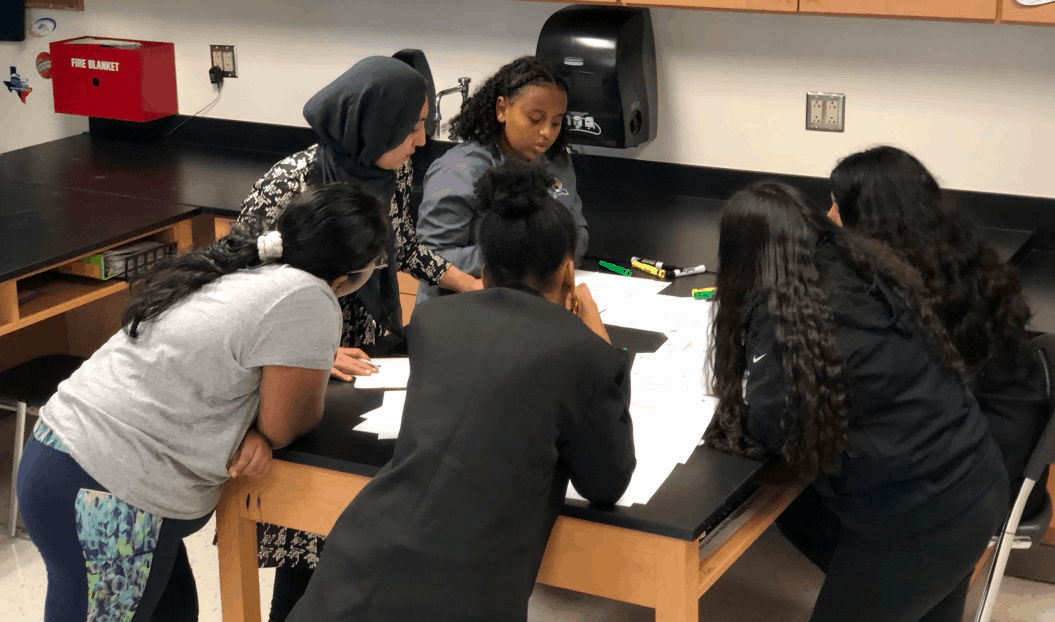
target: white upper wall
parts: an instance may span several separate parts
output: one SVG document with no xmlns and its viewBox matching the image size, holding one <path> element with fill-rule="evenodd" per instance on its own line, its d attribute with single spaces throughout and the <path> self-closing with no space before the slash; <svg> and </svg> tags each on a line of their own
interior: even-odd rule
<svg viewBox="0 0 1055 622">
<path fill-rule="evenodd" d="M 660 89 L 659 133 L 650 144 L 628 151 L 589 149 L 593 153 L 715 167 L 826 176 L 839 157 L 874 144 L 891 143 L 917 154 L 947 187 L 1055 198 L 1052 146 L 1055 142 L 1055 28 L 1050 27 L 653 9 Z M 0 55 L 10 58 L 35 89 L 24 106 L 13 94 L 0 93 L 0 112 L 5 120 L 0 152 L 84 131 L 85 120 L 52 113 L 50 84 L 33 71 L 33 59 L 51 41 L 86 35 L 175 42 L 180 113 L 190 115 L 212 101 L 216 89 L 208 82 L 209 44 L 235 44 L 239 78 L 226 81 L 221 101 L 207 113 L 213 117 L 305 126 L 300 109 L 307 98 L 361 57 L 410 47 L 424 50 L 439 88 L 455 85 L 459 76 L 469 76 L 474 88 L 503 63 L 519 55 L 533 53 L 541 24 L 560 4 L 486 0 L 331 0 L 281 1 L 214 0 L 191 4 L 158 0 L 87 0 L 85 13 L 31 10 L 28 17 L 56 17 L 60 27 L 47 39 L 28 38 L 25 43 L 0 43 Z M 846 131 L 840 134 L 804 131 L 805 93 L 808 89 L 846 93 Z M 443 117 L 448 120 L 457 110 L 456 96 L 444 100 Z"/>
</svg>

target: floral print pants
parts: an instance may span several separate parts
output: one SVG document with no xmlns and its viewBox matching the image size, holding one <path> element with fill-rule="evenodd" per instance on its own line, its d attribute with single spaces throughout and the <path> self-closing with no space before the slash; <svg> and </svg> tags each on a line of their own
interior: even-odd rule
<svg viewBox="0 0 1055 622">
<path fill-rule="evenodd" d="M 38 422 L 20 463 L 18 491 L 25 526 L 45 562 L 49 580 L 45 605 L 44 622 L 136 622 L 149 619 L 163 597 L 171 605 L 166 620 L 197 620 L 197 598 L 193 578 L 182 539 L 203 527 L 211 514 L 195 520 L 166 519 L 122 501 L 108 492 L 77 465 L 61 442 L 44 423 Z"/>
</svg>

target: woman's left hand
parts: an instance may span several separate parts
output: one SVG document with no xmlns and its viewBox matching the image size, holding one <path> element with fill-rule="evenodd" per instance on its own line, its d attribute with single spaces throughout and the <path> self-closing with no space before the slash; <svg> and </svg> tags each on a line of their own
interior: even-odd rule
<svg viewBox="0 0 1055 622">
<path fill-rule="evenodd" d="M 243 476 L 258 478 L 268 475 L 271 469 L 272 461 L 272 447 L 266 438 L 254 428 L 250 428 L 231 461 L 229 468 L 229 474 L 231 478 Z"/>
</svg>

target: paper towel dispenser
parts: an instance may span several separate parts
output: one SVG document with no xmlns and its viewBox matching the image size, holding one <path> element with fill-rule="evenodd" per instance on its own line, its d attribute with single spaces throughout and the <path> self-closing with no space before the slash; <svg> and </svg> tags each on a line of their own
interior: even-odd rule
<svg viewBox="0 0 1055 622">
<path fill-rule="evenodd" d="M 657 88 L 655 47 L 650 11 L 646 8 L 583 6 L 572 5 L 556 12 L 543 24 L 535 55 L 563 76 L 569 87 L 567 115 L 568 143 L 618 148 L 627 148 L 641 144 L 655 137 L 657 122 Z"/>
</svg>

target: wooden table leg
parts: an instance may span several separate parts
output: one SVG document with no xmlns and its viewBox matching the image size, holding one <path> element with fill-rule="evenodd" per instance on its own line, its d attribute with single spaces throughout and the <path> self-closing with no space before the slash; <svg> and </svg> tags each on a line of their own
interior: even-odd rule
<svg viewBox="0 0 1055 622">
<path fill-rule="evenodd" d="M 655 622 L 698 622 L 698 595 L 699 571 L 698 544 L 695 540 L 690 542 L 671 539 L 666 539 L 659 544 L 656 553 L 656 583 L 657 591 L 655 607 Z"/>
<path fill-rule="evenodd" d="M 257 546 L 256 523 L 249 515 L 249 502 L 256 496 L 236 479 L 227 483 L 216 513 L 222 614 L 223 622 L 261 622 L 259 579 L 257 561 Z"/>
</svg>

